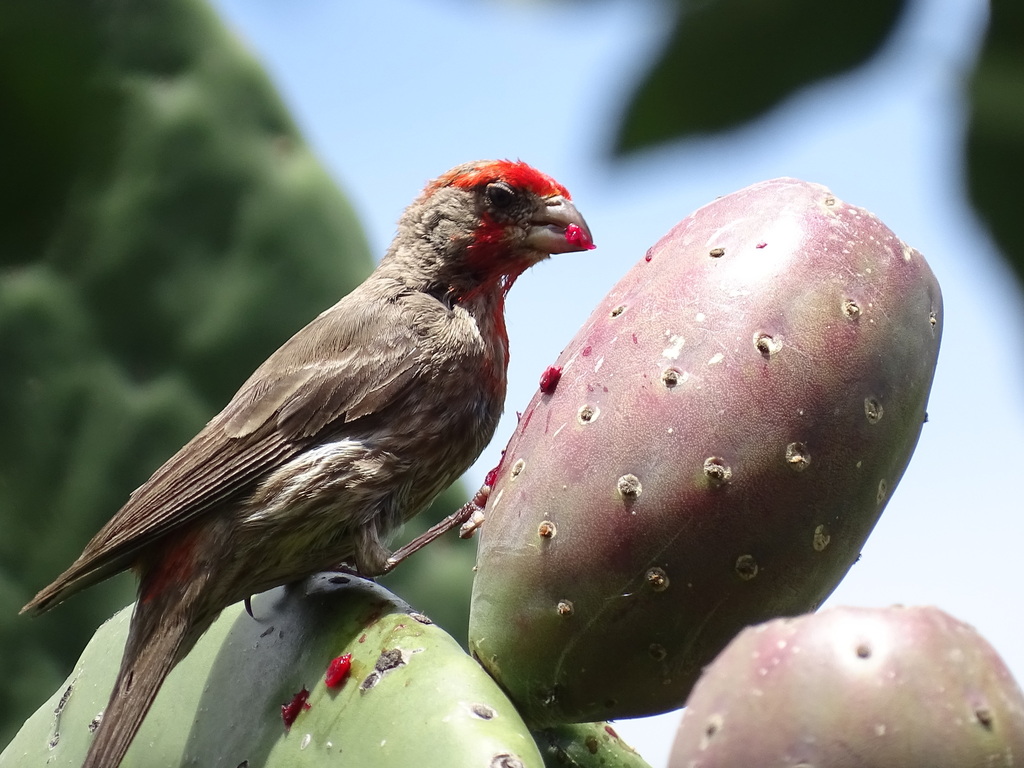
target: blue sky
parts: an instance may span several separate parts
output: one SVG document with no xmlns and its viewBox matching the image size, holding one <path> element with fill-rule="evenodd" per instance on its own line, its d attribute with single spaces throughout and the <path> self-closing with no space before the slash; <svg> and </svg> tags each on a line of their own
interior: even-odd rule
<svg viewBox="0 0 1024 768">
<path fill-rule="evenodd" d="M 654 1 L 532 2 L 449 0 L 377 0 L 371 4 L 314 0 L 215 0 L 230 24 L 263 60 L 310 142 L 360 212 L 376 254 L 383 254 L 399 214 L 427 180 L 463 160 L 518 156 L 568 185 L 594 233 L 599 250 L 554 258 L 521 277 L 509 297 L 508 322 L 512 351 L 507 415 L 493 444 L 469 475 L 470 486 L 479 483 L 514 429 L 514 412 L 528 404 L 544 366 L 552 362 L 605 293 L 673 223 L 710 200 L 759 180 L 786 175 L 826 184 L 839 197 L 873 211 L 906 241 L 924 253 L 944 288 L 945 335 L 926 424 L 915 458 L 853 569 L 828 602 L 848 605 L 935 604 L 977 627 L 999 651 L 1019 680 L 1024 680 L 1024 612 L 1020 606 L 1017 545 L 1024 533 L 1021 502 L 1012 477 L 1024 466 L 1024 347 L 1019 340 L 1024 310 L 1012 276 L 996 257 L 990 240 L 964 201 L 960 147 L 965 119 L 960 90 L 984 28 L 984 4 L 945 0 L 917 0 L 894 41 L 863 71 L 811 88 L 755 123 L 725 136 L 689 141 L 616 164 L 606 154 L 618 110 L 668 30 L 663 5 Z M 619 730 L 655 767 L 664 766 L 678 714 L 620 724 Z"/>
</svg>

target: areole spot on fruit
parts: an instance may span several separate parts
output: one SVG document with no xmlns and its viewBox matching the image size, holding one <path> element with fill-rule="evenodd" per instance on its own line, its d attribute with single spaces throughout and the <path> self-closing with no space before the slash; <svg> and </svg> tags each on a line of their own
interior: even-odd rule
<svg viewBox="0 0 1024 768">
<path fill-rule="evenodd" d="M 885 501 L 887 494 L 888 488 L 887 483 L 885 479 L 880 479 L 876 496 L 876 500 L 878 504 L 880 504 Z"/>
<path fill-rule="evenodd" d="M 777 338 L 765 332 L 758 331 L 754 334 L 753 341 L 755 347 L 764 358 L 768 359 L 778 353 L 783 346 L 781 338 Z"/>
<path fill-rule="evenodd" d="M 723 719 L 721 715 L 716 714 L 709 717 L 707 722 L 704 727 L 701 742 L 701 748 L 706 749 L 710 741 L 721 729 L 723 725 Z"/>
<path fill-rule="evenodd" d="M 828 547 L 831 537 L 825 525 L 821 524 L 815 527 L 813 536 L 812 545 L 815 551 L 822 552 Z"/>
<path fill-rule="evenodd" d="M 659 567 L 652 567 L 646 572 L 645 577 L 647 583 L 654 592 L 661 592 L 667 589 L 669 585 L 669 579 L 665 571 Z"/>
<path fill-rule="evenodd" d="M 656 643 L 652 643 L 649 647 L 649 653 L 652 659 L 656 661 L 662 661 L 667 657 L 668 653 L 666 649 L 663 645 Z"/>
<path fill-rule="evenodd" d="M 679 383 L 680 377 L 680 371 L 675 368 L 667 368 L 661 372 L 661 380 L 665 387 L 670 389 L 674 387 Z"/>
<path fill-rule="evenodd" d="M 721 247 L 717 247 L 710 250 L 709 255 L 714 258 L 718 258 L 722 257 L 725 253 L 725 249 Z"/>
<path fill-rule="evenodd" d="M 496 710 L 486 704 L 480 703 L 475 703 L 471 705 L 470 710 L 473 715 L 483 720 L 491 720 L 498 715 L 497 714 Z"/>
<path fill-rule="evenodd" d="M 722 457 L 715 456 L 706 458 L 703 465 L 704 473 L 712 486 L 719 487 L 723 486 L 730 482 L 732 478 L 732 470 Z"/>
<path fill-rule="evenodd" d="M 552 538 L 556 535 L 557 531 L 555 524 L 552 521 L 546 520 L 541 522 L 538 528 L 538 534 L 541 538 L 548 539 Z"/>
<path fill-rule="evenodd" d="M 619 305 L 611 310 L 610 315 L 611 318 L 619 317 L 626 309 L 625 305 Z"/>
<path fill-rule="evenodd" d="M 577 419 L 580 423 L 585 425 L 591 423 L 598 417 L 599 409 L 595 406 L 588 404 L 581 406 L 577 413 Z"/>
<path fill-rule="evenodd" d="M 843 314 L 851 320 L 855 320 L 859 318 L 861 314 L 861 309 L 858 303 L 852 299 L 848 299 L 843 302 L 842 307 Z"/>
<path fill-rule="evenodd" d="M 811 461 L 811 456 L 807 447 L 803 442 L 793 442 L 786 445 L 785 455 L 785 459 L 787 463 L 794 471 L 801 472 L 805 470 L 809 465 Z"/>
<path fill-rule="evenodd" d="M 638 477 L 633 474 L 626 474 L 618 478 L 616 486 L 618 492 L 623 498 L 631 500 L 636 498 L 642 493 L 642 485 Z"/>
<path fill-rule="evenodd" d="M 525 467 L 525 460 L 522 458 L 520 458 L 515 461 L 510 470 L 510 477 L 514 479 L 521 474 Z"/>
<path fill-rule="evenodd" d="M 744 580 L 752 580 L 758 573 L 759 567 L 754 557 L 749 554 L 745 554 L 738 557 L 735 564 L 735 570 L 738 576 Z"/>
<path fill-rule="evenodd" d="M 556 610 L 559 616 L 567 617 L 572 615 L 574 608 L 572 601 L 562 599 L 556 604 Z"/>
<path fill-rule="evenodd" d="M 882 418 L 884 411 L 883 406 L 877 398 L 869 396 L 864 401 L 864 410 L 866 418 L 870 424 L 877 424 Z"/>
</svg>

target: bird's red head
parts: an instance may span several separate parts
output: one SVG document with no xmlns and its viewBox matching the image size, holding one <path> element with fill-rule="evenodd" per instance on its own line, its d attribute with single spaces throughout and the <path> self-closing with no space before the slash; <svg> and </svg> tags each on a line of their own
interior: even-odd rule
<svg viewBox="0 0 1024 768">
<path fill-rule="evenodd" d="M 427 184 L 421 195 L 408 207 L 399 222 L 397 235 L 379 269 L 405 283 L 431 293 L 440 292 L 459 303 L 483 297 L 499 313 L 505 293 L 521 272 L 552 254 L 587 250 L 594 247 L 587 224 L 572 203 L 567 189 L 549 176 L 520 161 L 494 160 L 470 162 L 456 167 Z"/>
<path fill-rule="evenodd" d="M 557 181 L 522 161 L 495 160 L 469 163 L 454 168 L 432 182 L 430 187 L 435 189 L 444 186 L 453 186 L 468 189 L 498 181 L 503 182 L 515 188 L 529 191 L 541 197 L 560 195 L 569 200 L 571 196 L 567 189 Z"/>
<path fill-rule="evenodd" d="M 521 161 L 496 160 L 472 162 L 456 167 L 429 184 L 424 194 L 426 198 L 442 198 L 444 190 L 456 195 L 463 206 L 471 211 L 472 219 L 467 218 L 464 233 L 466 237 L 462 267 L 473 280 L 455 291 L 463 296 L 492 291 L 506 292 L 520 273 L 551 254 L 587 250 L 594 247 L 588 227 L 572 203 L 568 190 L 552 178 Z"/>
</svg>

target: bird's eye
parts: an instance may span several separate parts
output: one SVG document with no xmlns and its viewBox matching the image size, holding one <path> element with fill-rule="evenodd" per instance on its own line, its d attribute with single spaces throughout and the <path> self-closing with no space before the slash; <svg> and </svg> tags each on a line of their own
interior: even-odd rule
<svg viewBox="0 0 1024 768">
<path fill-rule="evenodd" d="M 511 186 L 504 182 L 492 182 L 487 185 L 485 193 L 490 204 L 496 208 L 501 209 L 507 208 L 512 204 L 516 197 L 516 192 Z"/>
</svg>

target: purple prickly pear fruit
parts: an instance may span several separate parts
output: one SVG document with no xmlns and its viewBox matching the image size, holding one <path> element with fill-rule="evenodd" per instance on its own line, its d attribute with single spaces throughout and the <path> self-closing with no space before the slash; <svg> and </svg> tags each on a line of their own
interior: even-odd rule
<svg viewBox="0 0 1024 768">
<path fill-rule="evenodd" d="M 720 198 L 680 222 L 616 285 L 552 366 L 560 375 L 543 386 L 525 410 L 495 475 L 482 531 L 470 622 L 470 648 L 515 699 L 527 719 L 541 725 L 645 715 L 681 706 L 703 666 L 745 625 L 815 609 L 850 568 L 906 467 L 921 430 L 939 346 L 942 316 L 940 288 L 922 256 L 902 242 L 871 213 L 842 202 L 821 185 L 777 178 Z"/>
<path fill-rule="evenodd" d="M 1016 765 L 1024 753 L 1024 696 L 997 653 L 974 629 L 934 607 L 848 608 L 842 607 L 792 619 L 777 619 L 742 631 L 705 671 L 691 693 L 674 745 L 669 768 L 746 768 L 750 766 L 827 766 L 831 768 L 987 768 Z"/>
</svg>

